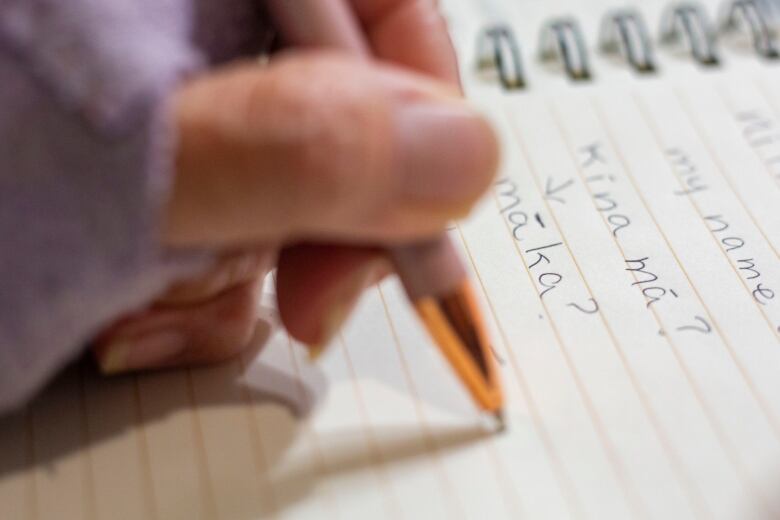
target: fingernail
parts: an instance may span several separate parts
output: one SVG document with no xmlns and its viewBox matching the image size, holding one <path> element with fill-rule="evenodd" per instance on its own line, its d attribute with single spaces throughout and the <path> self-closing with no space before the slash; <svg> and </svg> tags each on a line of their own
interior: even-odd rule
<svg viewBox="0 0 780 520">
<path fill-rule="evenodd" d="M 125 341 L 110 344 L 103 354 L 99 356 L 98 361 L 101 372 L 105 374 L 111 374 L 118 373 L 124 370 L 126 363 L 127 354 L 129 346 Z"/>
<path fill-rule="evenodd" d="M 152 333 L 136 338 L 122 338 L 107 346 L 98 358 L 98 362 L 101 370 L 104 374 L 113 374 L 145 368 L 153 368 L 162 366 L 184 350 L 186 346 L 186 337 L 178 331 L 162 331 Z"/>
<path fill-rule="evenodd" d="M 321 356 L 325 349 L 324 345 L 316 344 L 318 345 L 308 345 L 308 358 L 310 362 L 316 362 Z"/>
<path fill-rule="evenodd" d="M 321 336 L 323 339 L 318 343 L 309 346 L 309 360 L 313 362 L 320 358 L 342 327 L 356 303 L 359 295 L 355 294 L 350 301 L 336 303 L 326 312 L 321 325 Z"/>
<path fill-rule="evenodd" d="M 308 346 L 309 360 L 313 362 L 320 358 L 340 330 L 351 313 L 364 289 L 369 285 L 376 283 L 377 273 L 385 264 L 381 261 L 375 261 L 356 271 L 345 281 L 340 285 L 338 290 L 332 297 L 331 303 L 327 305 L 320 324 L 319 341 Z"/>
<path fill-rule="evenodd" d="M 404 194 L 412 201 L 442 205 L 451 208 L 454 213 L 463 213 L 463 206 L 472 203 L 488 188 L 497 168 L 498 158 L 498 141 L 489 123 L 465 102 L 449 100 L 436 103 L 430 102 L 416 102 L 407 104 L 398 110 L 399 153 L 397 158 L 402 178 Z"/>
</svg>

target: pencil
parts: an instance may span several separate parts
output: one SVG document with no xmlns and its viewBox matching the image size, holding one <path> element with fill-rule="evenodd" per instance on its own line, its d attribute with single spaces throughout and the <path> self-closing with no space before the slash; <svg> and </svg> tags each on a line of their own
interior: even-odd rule
<svg viewBox="0 0 780 520">
<path fill-rule="evenodd" d="M 452 244 L 445 233 L 431 240 L 389 249 L 389 255 L 409 298 L 429 333 L 480 409 L 493 415 L 499 429 L 504 429 L 503 396 L 495 362 L 474 293 L 466 272 Z M 367 58 L 371 57 L 370 49 L 349 6 L 342 0 L 271 0 L 266 4 L 286 43 L 294 45 L 339 48 Z"/>
</svg>

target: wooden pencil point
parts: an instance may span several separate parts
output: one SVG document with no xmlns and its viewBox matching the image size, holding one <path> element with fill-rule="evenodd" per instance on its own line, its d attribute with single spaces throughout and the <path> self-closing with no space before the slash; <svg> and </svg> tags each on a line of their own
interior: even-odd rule
<svg viewBox="0 0 780 520">
<path fill-rule="evenodd" d="M 503 409 L 499 409 L 492 414 L 495 420 L 496 429 L 495 432 L 497 433 L 501 433 L 505 432 L 507 428 Z"/>
<path fill-rule="evenodd" d="M 438 346 L 482 410 L 494 414 L 500 414 L 503 402 L 503 397 L 495 363 L 470 284 L 464 279 L 456 290 L 434 297 L 426 297 L 415 302 L 415 306 L 423 322 Z"/>
</svg>

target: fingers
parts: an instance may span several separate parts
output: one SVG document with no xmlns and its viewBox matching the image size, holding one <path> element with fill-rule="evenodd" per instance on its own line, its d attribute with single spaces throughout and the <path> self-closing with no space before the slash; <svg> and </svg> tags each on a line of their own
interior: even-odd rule
<svg viewBox="0 0 780 520">
<path fill-rule="evenodd" d="M 280 270 L 281 290 L 278 294 L 282 319 L 293 336 L 313 346 L 312 353 L 318 351 L 335 333 L 357 300 L 375 262 L 367 252 L 332 248 L 317 250 L 309 247 L 295 249 L 283 255 Z M 350 0 L 372 48 L 370 52 L 381 59 L 393 62 L 433 76 L 459 88 L 458 66 L 445 24 L 433 1 L 401 0 Z M 353 41 L 354 27 L 346 27 L 330 35 L 322 29 L 335 27 L 349 19 L 349 15 L 342 12 L 344 6 L 339 2 L 322 3 L 315 1 L 292 3 L 286 2 L 270 2 L 278 25 L 288 42 L 306 46 L 315 44 L 363 51 L 358 54 L 368 54 L 362 41 Z M 315 266 L 326 265 L 325 269 L 311 270 Z M 305 307 L 304 302 L 314 304 Z"/>
<path fill-rule="evenodd" d="M 180 132 L 175 185 L 167 213 L 166 240 L 173 245 L 233 245 L 259 242 L 272 243 L 295 239 L 375 243 L 424 237 L 442 229 L 447 221 L 464 215 L 490 183 L 497 163 L 497 141 L 488 124 L 442 84 L 397 69 L 324 53 L 301 53 L 281 59 L 263 70 L 253 65 L 237 66 L 193 81 L 181 90 L 175 103 Z"/>
<path fill-rule="evenodd" d="M 459 74 L 456 56 L 447 29 L 446 24 L 434 0 L 350 0 L 353 7 L 365 30 L 374 52 L 379 58 L 406 66 L 433 76 L 454 85 L 459 85 Z"/>
<path fill-rule="evenodd" d="M 116 323 L 98 338 L 94 350 L 101 369 L 106 373 L 113 373 L 181 365 L 197 364 L 226 359 L 241 350 L 249 341 L 255 325 L 256 293 L 274 258 L 271 251 L 257 251 L 227 254 L 217 261 L 212 269 L 198 277 L 178 282 L 143 312 L 128 316 Z"/>
<path fill-rule="evenodd" d="M 154 303 L 155 308 L 192 305 L 209 300 L 225 290 L 262 277 L 270 270 L 274 255 L 268 250 L 255 250 L 257 251 L 229 253 L 224 255 L 206 272 L 195 278 L 177 281 L 161 296 Z"/>
<path fill-rule="evenodd" d="M 456 57 L 450 41 L 445 22 L 433 0 L 330 0 L 326 2 L 319 0 L 299 0 L 292 2 L 285 0 L 267 0 L 266 4 L 277 27 L 287 43 L 297 46 L 310 47 L 315 46 L 348 49 L 352 52 L 363 55 L 373 54 L 383 60 L 397 63 L 428 74 L 454 85 L 459 83 Z M 366 35 L 361 35 L 354 20 L 356 15 Z"/>
<path fill-rule="evenodd" d="M 300 245 L 284 250 L 280 255 L 276 283 L 278 306 L 283 323 L 292 336 L 310 346 L 314 354 L 329 342 L 347 318 L 365 288 L 376 283 L 392 270 L 379 250 L 315 245 Z"/>
<path fill-rule="evenodd" d="M 235 255 L 220 262 L 220 270 L 214 270 L 198 280 L 188 282 L 187 291 L 194 299 L 180 299 L 163 304 L 158 301 L 146 311 L 129 317 L 118 323 L 98 339 L 93 350 L 102 371 L 109 374 L 210 363 L 230 358 L 242 350 L 248 343 L 253 333 L 261 275 L 257 274 L 248 280 L 238 282 L 211 294 L 215 279 L 226 279 L 224 272 L 235 271 L 238 266 L 248 263 L 247 255 Z M 308 345 L 315 356 L 333 338 L 354 307 L 364 289 L 376 283 L 392 270 L 378 249 L 352 248 L 340 246 L 298 245 L 284 250 L 280 255 L 276 287 L 280 314 L 287 329 L 292 336 Z"/>
<path fill-rule="evenodd" d="M 261 281 L 257 279 L 234 286 L 211 300 L 196 305 L 152 310 L 121 323 L 97 342 L 94 352 L 102 371 L 107 374 L 168 367 L 211 363 L 227 359 L 237 354 L 248 344 L 254 330 L 255 323 L 257 292 Z"/>
</svg>

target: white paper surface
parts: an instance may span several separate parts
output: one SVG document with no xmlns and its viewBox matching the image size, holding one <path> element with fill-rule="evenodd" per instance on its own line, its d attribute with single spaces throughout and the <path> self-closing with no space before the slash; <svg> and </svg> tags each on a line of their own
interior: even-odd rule
<svg viewBox="0 0 780 520">
<path fill-rule="evenodd" d="M 83 367 L 69 371 L 22 413 L 0 420 L 0 518 L 423 518 L 759 519 L 780 517 L 780 189 L 780 80 L 776 66 L 761 63 L 747 51 L 724 52 L 728 65 L 712 72 L 698 70 L 688 59 L 657 52 L 662 72 L 653 78 L 636 78 L 618 61 L 594 57 L 595 82 L 576 86 L 531 59 L 539 22 L 564 4 L 582 17 L 591 43 L 597 21 L 593 7 L 541 1 L 474 3 L 452 0 L 445 4 L 462 62 L 466 92 L 497 123 L 505 155 L 496 185 L 474 215 L 449 231 L 471 272 L 492 334 L 507 397 L 508 432 L 495 437 L 421 327 L 394 279 L 368 291 L 348 324 L 317 365 L 282 330 L 273 331 L 262 353 L 213 368 L 102 380 Z M 484 23 L 500 20 L 513 25 L 519 35 L 529 74 L 529 89 L 509 95 L 473 72 L 474 37 Z M 649 2 L 645 13 L 656 17 L 661 3 Z"/>
</svg>

